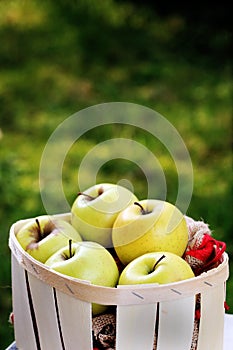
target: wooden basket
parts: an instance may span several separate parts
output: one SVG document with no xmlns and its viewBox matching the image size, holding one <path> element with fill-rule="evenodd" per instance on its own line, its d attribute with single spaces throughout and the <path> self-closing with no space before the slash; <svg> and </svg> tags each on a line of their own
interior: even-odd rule
<svg viewBox="0 0 233 350">
<path fill-rule="evenodd" d="M 116 305 L 116 350 L 152 350 L 153 346 L 155 330 L 155 324 L 159 324 L 157 334 L 157 350 L 190 350 L 192 342 L 195 314 L 196 296 L 200 294 L 201 298 L 201 314 L 198 337 L 197 350 L 219 350 L 223 348 L 225 285 L 228 277 L 228 255 L 224 252 L 223 261 L 218 267 L 189 280 L 164 285 L 150 284 L 146 285 L 124 286 L 113 288 L 96 286 L 84 281 L 68 277 L 52 271 L 44 265 L 34 259 L 21 248 L 15 236 L 18 231 L 28 220 L 22 220 L 15 223 L 11 228 L 10 233 L 9 244 L 12 254 L 12 287 L 15 339 L 19 350 L 92 350 L 92 313 L 91 306 L 92 302 L 105 305 Z M 70 214 L 62 214 L 57 216 L 70 221 Z"/>
</svg>

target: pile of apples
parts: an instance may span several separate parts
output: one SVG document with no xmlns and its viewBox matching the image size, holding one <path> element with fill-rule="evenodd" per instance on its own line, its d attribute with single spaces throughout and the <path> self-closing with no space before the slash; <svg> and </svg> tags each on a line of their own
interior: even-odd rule
<svg viewBox="0 0 233 350">
<path fill-rule="evenodd" d="M 165 201 L 154 199 L 139 200 L 130 190 L 116 184 L 104 183 L 92 186 L 84 192 L 79 193 L 72 206 L 70 223 L 57 216 L 43 215 L 29 221 L 17 232 L 16 237 L 24 250 L 33 257 L 50 268 L 62 274 L 90 282 L 96 285 L 114 287 L 118 284 L 125 285 L 155 283 L 162 284 L 174 282 L 194 277 L 194 273 L 189 265 L 182 257 L 188 243 L 188 227 L 184 216 L 177 207 Z M 93 304 L 92 308 L 93 316 L 101 313 L 107 308 L 102 305 Z"/>
</svg>

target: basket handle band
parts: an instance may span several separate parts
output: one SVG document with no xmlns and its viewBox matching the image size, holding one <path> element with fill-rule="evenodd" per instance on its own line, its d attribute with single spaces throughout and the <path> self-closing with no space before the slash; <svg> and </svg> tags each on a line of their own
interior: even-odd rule
<svg viewBox="0 0 233 350">
<path fill-rule="evenodd" d="M 93 285 L 86 281 L 79 280 L 56 272 L 33 258 L 27 253 L 23 249 L 20 245 L 15 236 L 16 228 L 15 223 L 11 228 L 10 232 L 9 243 L 10 248 L 13 255 L 19 264 L 30 273 L 52 287 L 57 289 L 66 294 L 84 301 L 97 303 L 105 305 L 129 305 L 154 303 L 162 301 L 168 301 L 195 295 L 202 292 L 211 287 L 215 287 L 220 283 L 224 283 L 227 279 L 229 275 L 228 262 L 228 256 L 225 252 L 223 261 L 218 267 L 191 279 L 164 285 L 153 284 L 128 286 L 118 286 L 116 288 Z"/>
</svg>

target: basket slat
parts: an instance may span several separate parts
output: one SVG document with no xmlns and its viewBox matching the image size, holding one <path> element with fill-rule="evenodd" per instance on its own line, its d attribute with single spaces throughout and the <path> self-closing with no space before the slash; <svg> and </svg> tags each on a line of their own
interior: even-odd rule
<svg viewBox="0 0 233 350">
<path fill-rule="evenodd" d="M 116 344 L 116 350 L 124 350 L 128 349 L 139 350 L 151 350 L 153 346 L 155 331 L 155 325 L 156 315 L 157 303 L 153 304 L 120 306 L 117 307 L 117 326 L 116 333 L 117 331 Z"/>
<path fill-rule="evenodd" d="M 192 337 L 194 324 L 195 300 L 195 296 L 186 298 L 170 301 L 161 302 L 159 306 L 159 324 L 158 333 L 157 350 L 190 350 L 191 345 L 192 341 Z"/>
<path fill-rule="evenodd" d="M 200 326 L 197 350 L 218 350 L 223 349 L 224 318 L 224 314 L 225 312 L 224 307 L 225 293 L 225 289 L 224 282 L 215 287 L 210 286 L 209 291 L 201 293 L 201 311 Z"/>
<path fill-rule="evenodd" d="M 56 290 L 57 295 L 57 299 L 60 318 L 61 325 L 61 329 L 64 330 L 63 335 L 64 339 L 65 349 L 88 350 L 92 350 L 92 337 L 90 336 L 92 332 L 92 317 L 91 304 L 77 299 L 69 296 L 66 294 Z"/>
<path fill-rule="evenodd" d="M 38 329 L 40 340 L 41 349 L 50 349 L 63 350 L 62 341 L 59 330 L 59 325 L 56 310 L 54 298 L 53 288 L 47 285 L 33 275 L 29 274 L 29 281 L 35 313 Z"/>
<path fill-rule="evenodd" d="M 22 268 L 12 253 L 11 263 L 12 269 L 12 297 L 13 301 L 14 321 L 14 326 L 15 338 L 17 345 L 19 349 L 30 350 L 37 350 L 36 342 L 34 334 L 33 325 L 32 320 L 30 314 L 30 309 L 27 290 L 25 278 L 25 272 L 23 268 Z M 21 318 L 23 314 L 23 319 Z M 27 330 L 27 332 L 24 331 Z"/>
</svg>

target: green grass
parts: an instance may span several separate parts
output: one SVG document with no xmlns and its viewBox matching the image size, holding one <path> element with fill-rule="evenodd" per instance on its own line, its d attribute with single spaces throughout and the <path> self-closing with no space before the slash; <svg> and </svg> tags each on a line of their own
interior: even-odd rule
<svg viewBox="0 0 233 350">
<path fill-rule="evenodd" d="M 232 161 L 231 147 L 232 137 L 231 68 L 229 56 L 224 49 L 229 43 L 229 33 L 220 31 L 217 39 L 209 41 L 206 50 L 200 50 L 197 38 L 191 43 L 195 28 L 188 26 L 186 18 L 178 14 L 160 17 L 146 8 L 139 8 L 131 3 L 106 0 L 99 5 L 94 1 L 67 2 L 63 1 L 54 2 L 24 1 L 0 1 L 0 38 L 1 42 L 0 63 L 0 183 L 1 190 L 0 223 L 1 240 L 0 251 L 1 266 L 0 277 L 0 308 L 1 322 L 0 331 L 1 345 L 6 347 L 13 340 L 13 329 L 8 323 L 8 316 L 11 310 L 10 252 L 8 246 L 8 235 L 11 224 L 19 219 L 31 217 L 45 212 L 41 201 L 38 176 L 42 152 L 50 135 L 60 123 L 77 111 L 99 103 L 120 101 L 140 104 L 156 110 L 170 121 L 181 135 L 190 153 L 194 171 L 194 188 L 188 214 L 196 219 L 202 218 L 209 223 L 215 238 L 226 241 L 229 255 L 233 257 L 232 230 L 232 191 L 231 187 Z M 77 169 L 84 156 L 99 142 L 116 137 L 133 139 L 151 150 L 159 159 L 166 175 L 168 201 L 175 202 L 177 192 L 177 177 L 174 162 L 165 148 L 149 134 L 135 128 L 124 125 L 116 125 L 89 131 L 70 150 L 63 165 L 63 185 L 69 204 L 75 198 L 77 191 Z M 130 161 L 119 159 L 111 160 L 108 154 L 106 161 L 97 174 L 97 182 L 107 181 L 116 182 L 123 177 L 133 184 L 136 194 L 142 198 L 147 195 L 147 182 L 142 170 Z M 233 281 L 230 277 L 227 287 L 227 301 L 233 311 Z"/>
</svg>

